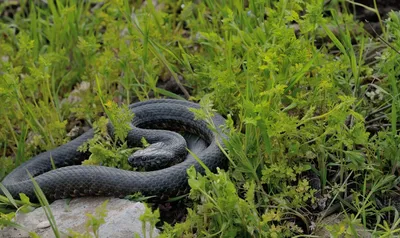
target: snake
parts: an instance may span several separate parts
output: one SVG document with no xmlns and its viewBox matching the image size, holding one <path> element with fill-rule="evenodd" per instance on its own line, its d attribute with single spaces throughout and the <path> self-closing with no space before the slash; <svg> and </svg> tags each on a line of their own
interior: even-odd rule
<svg viewBox="0 0 400 238">
<path fill-rule="evenodd" d="M 88 196 L 104 196 L 125 197 L 138 192 L 145 196 L 172 196 L 188 190 L 188 177 L 187 170 L 193 166 L 198 173 L 204 174 L 207 168 L 212 172 L 216 172 L 218 168 L 223 168 L 227 166 L 227 158 L 224 153 L 227 136 L 223 131 L 226 121 L 220 114 L 214 113 L 206 120 L 198 119 L 191 108 L 200 109 L 200 105 L 190 101 L 174 99 L 151 99 L 146 101 L 133 103 L 128 107 L 134 116 L 130 123 L 130 129 L 126 140 L 129 147 L 142 145 L 143 138 L 148 142 L 148 146 L 133 153 L 128 159 L 131 165 L 145 168 L 145 170 L 127 170 L 99 165 L 82 165 L 82 161 L 87 160 L 90 156 L 90 152 L 78 150 L 82 144 L 94 137 L 95 132 L 93 128 L 64 144 L 51 150 L 40 153 L 23 163 L 8 174 L 1 182 L 12 197 L 18 198 L 20 193 L 23 193 L 33 201 L 37 201 L 33 179 L 49 201 L 61 199 Z M 187 144 L 181 133 L 193 133 L 204 141 L 203 145 L 193 146 L 197 154 L 188 153 Z M 107 128 L 110 135 L 115 133 L 113 124 L 108 121 Z M 169 161 L 175 157 L 179 159 L 174 162 Z"/>
</svg>

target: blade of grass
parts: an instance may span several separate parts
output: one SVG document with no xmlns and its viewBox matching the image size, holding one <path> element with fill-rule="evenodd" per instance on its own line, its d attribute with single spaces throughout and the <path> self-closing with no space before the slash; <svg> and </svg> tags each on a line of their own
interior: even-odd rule
<svg viewBox="0 0 400 238">
<path fill-rule="evenodd" d="M 43 209 L 47 218 L 50 223 L 50 225 L 56 238 L 60 238 L 61 236 L 57 226 L 56 221 L 52 212 L 50 208 L 50 205 L 46 197 L 36 181 L 28 171 L 29 175 L 29 176 L 34 186 L 34 190 L 37 198 L 38 198 L 39 202 Z"/>
<path fill-rule="evenodd" d="M 0 189 L 6 197 L 11 204 L 17 209 L 18 207 L 16 202 L 5 186 L 1 183 L 0 184 Z"/>
</svg>

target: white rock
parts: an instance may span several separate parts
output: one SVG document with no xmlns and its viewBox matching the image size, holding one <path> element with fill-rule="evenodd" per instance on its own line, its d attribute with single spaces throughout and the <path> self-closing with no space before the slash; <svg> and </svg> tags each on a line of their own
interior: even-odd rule
<svg viewBox="0 0 400 238">
<path fill-rule="evenodd" d="M 52 203 L 50 207 L 56 221 L 58 229 L 62 235 L 61 237 L 66 237 L 70 229 L 76 232 L 83 233 L 87 232 L 86 223 L 88 218 L 85 214 L 92 213 L 96 218 L 95 209 L 108 199 L 107 210 L 107 214 L 104 224 L 100 226 L 98 233 L 100 238 L 117 237 L 134 237 L 135 233 L 144 238 L 142 231 L 142 223 L 138 218 L 144 213 L 145 209 L 144 204 L 116 198 L 90 197 L 82 198 L 72 199 L 68 204 L 68 200 L 59 200 Z M 55 237 L 49 222 L 46 217 L 43 208 L 39 208 L 27 214 L 19 213 L 16 215 L 15 222 L 27 228 L 27 230 L 35 232 L 43 238 L 51 237 Z M 30 237 L 28 232 L 12 228 L 6 228 L 0 231 L 0 238 L 17 237 Z M 150 237 L 150 225 L 146 223 L 146 237 Z M 153 237 L 157 237 L 159 232 L 155 227 L 152 233 Z M 90 229 L 91 236 L 93 234 Z"/>
</svg>

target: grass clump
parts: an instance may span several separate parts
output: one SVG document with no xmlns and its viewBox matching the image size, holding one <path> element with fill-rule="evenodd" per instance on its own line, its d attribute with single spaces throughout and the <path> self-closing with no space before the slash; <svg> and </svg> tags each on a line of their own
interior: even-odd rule
<svg viewBox="0 0 400 238">
<path fill-rule="evenodd" d="M 389 42 L 390 47 L 361 29 L 363 22 L 356 21 L 347 7 L 353 1 L 332 1 L 328 4 L 312 0 L 286 1 L 166 1 L 139 3 L 124 1 L 57 1 L 40 1 L 20 2 L 16 11 L 9 3 L 0 3 L 2 14 L 11 13 L 0 21 L 0 99 L 4 104 L 0 111 L 0 143 L 1 153 L 0 178 L 34 154 L 59 146 L 73 137 L 73 128 L 97 127 L 100 135 L 106 132 L 104 115 L 121 126 L 115 133 L 121 143 L 98 136 L 84 148 L 92 153 L 91 163 L 127 168 L 125 159 L 130 151 L 123 142 L 125 124 L 132 116 L 115 105 L 164 96 L 197 100 L 203 99 L 204 118 L 210 110 L 209 105 L 227 117 L 227 153 L 230 163 L 229 170 L 200 175 L 189 169 L 190 198 L 193 203 L 184 222 L 173 225 L 165 224 L 162 236 L 289 237 L 315 234 L 328 215 L 342 213 L 346 217 L 336 224 L 328 224 L 333 235 L 355 235 L 360 228 L 378 236 L 397 236 L 399 231 L 398 198 L 399 139 L 398 134 L 398 63 L 400 55 L 395 49 L 400 49 L 399 35 L 400 21 L 399 12 L 391 12 L 386 20 L 380 22 L 384 27 L 381 38 Z M 156 223 L 157 215 L 146 217 Z"/>
</svg>

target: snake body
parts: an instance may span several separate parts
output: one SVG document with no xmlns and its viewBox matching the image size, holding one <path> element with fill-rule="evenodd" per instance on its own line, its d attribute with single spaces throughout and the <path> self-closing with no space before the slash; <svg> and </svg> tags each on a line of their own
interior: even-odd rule
<svg viewBox="0 0 400 238">
<path fill-rule="evenodd" d="M 147 160 L 139 157 L 146 154 L 153 160 L 151 170 L 143 172 L 122 170 L 121 169 L 102 166 L 90 166 L 76 165 L 88 158 L 90 154 L 77 151 L 78 147 L 94 136 L 93 128 L 67 143 L 49 151 L 40 154 L 32 158 L 15 169 L 3 179 L 2 183 L 14 198 L 18 198 L 20 193 L 24 193 L 35 202 L 36 198 L 33 184 L 29 175 L 33 177 L 49 201 L 64 198 L 86 196 L 111 196 L 122 197 L 139 192 L 145 195 L 173 195 L 186 190 L 188 186 L 186 170 L 193 165 L 199 173 L 204 173 L 204 169 L 192 155 L 186 154 L 182 161 L 169 167 L 158 169 L 154 164 L 163 163 L 158 160 L 160 151 L 168 154 L 172 149 L 172 155 L 182 153 L 182 145 L 180 135 L 175 132 L 164 131 L 160 128 L 175 131 L 184 131 L 194 132 L 206 142 L 205 148 L 201 148 L 196 155 L 211 171 L 215 171 L 217 167 L 223 167 L 226 163 L 226 159 L 222 151 L 224 135 L 220 128 L 225 122 L 224 118 L 217 114 L 213 115 L 211 122 L 217 130 L 215 131 L 210 130 L 207 122 L 200 120 L 195 120 L 194 113 L 188 109 L 193 108 L 199 108 L 198 104 L 186 101 L 167 99 L 151 100 L 132 104 L 128 107 L 134 114 L 134 118 L 131 123 L 132 130 L 128 133 L 128 144 L 133 145 L 141 144 L 139 139 L 144 138 L 151 144 L 144 153 L 140 151 L 136 156 L 136 161 Z M 53 161 L 56 169 L 53 169 L 51 160 Z M 183 141 L 183 147 L 186 151 L 186 145 Z M 135 158 L 129 160 L 133 163 Z M 156 156 L 152 156 L 155 152 Z"/>
</svg>

